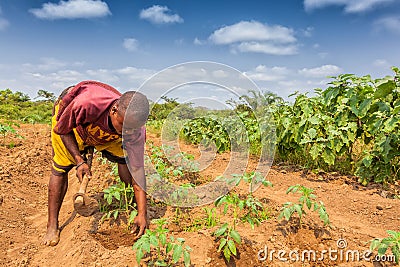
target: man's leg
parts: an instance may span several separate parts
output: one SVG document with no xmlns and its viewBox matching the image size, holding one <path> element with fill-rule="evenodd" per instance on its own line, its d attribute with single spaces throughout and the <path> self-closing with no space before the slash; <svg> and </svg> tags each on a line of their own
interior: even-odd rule
<svg viewBox="0 0 400 267">
<path fill-rule="evenodd" d="M 58 220 L 60 210 L 63 200 L 68 188 L 68 173 L 57 175 L 51 173 L 48 189 L 48 217 L 47 232 L 43 239 L 43 245 L 54 246 L 58 244 L 60 238 L 60 234 Z"/>
<path fill-rule="evenodd" d="M 122 164 L 118 163 L 118 173 L 122 181 L 123 181 L 127 186 L 128 184 L 132 186 L 133 185 L 132 176 L 127 166 L 127 164 Z"/>
</svg>

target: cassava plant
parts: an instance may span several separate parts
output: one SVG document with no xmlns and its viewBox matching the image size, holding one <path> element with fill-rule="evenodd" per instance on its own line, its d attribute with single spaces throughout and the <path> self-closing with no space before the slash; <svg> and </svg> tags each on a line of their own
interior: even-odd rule
<svg viewBox="0 0 400 267">
<path fill-rule="evenodd" d="M 122 214 L 126 215 L 127 219 L 127 224 L 129 228 L 134 220 L 137 214 L 136 205 L 133 200 L 134 200 L 134 191 L 131 185 L 127 185 L 118 178 L 117 179 L 117 183 L 112 185 L 104 190 L 104 199 L 106 203 L 100 206 L 100 211 L 104 213 L 101 220 L 103 222 L 113 217 L 116 221 L 117 217 Z"/>
<path fill-rule="evenodd" d="M 250 188 L 249 192 L 243 200 L 239 195 L 230 193 L 230 194 L 219 197 L 214 203 L 216 207 L 223 207 L 223 214 L 231 213 L 232 217 L 232 221 L 224 224 L 213 233 L 219 242 L 218 252 L 222 251 L 225 258 L 229 263 L 232 256 L 237 256 L 237 249 L 236 244 L 241 244 L 241 239 L 240 235 L 236 230 L 236 225 L 240 222 L 248 222 L 254 230 L 254 225 L 258 225 L 263 221 L 267 219 L 268 215 L 267 211 L 263 205 L 253 194 L 253 188 L 254 184 L 261 183 L 265 186 L 271 186 L 273 185 L 260 174 L 256 172 L 252 172 L 250 173 L 246 173 L 242 175 L 233 175 L 233 178 L 228 180 L 228 183 L 233 183 L 236 187 L 242 181 L 250 184 Z"/>
<path fill-rule="evenodd" d="M 297 213 L 299 217 L 299 221 L 300 227 L 302 224 L 302 219 L 305 214 L 306 216 L 306 208 L 311 211 L 317 211 L 321 220 L 322 220 L 325 226 L 330 224 L 329 216 L 324 205 L 322 201 L 317 201 L 317 196 L 313 192 L 314 190 L 301 185 L 293 185 L 295 186 L 290 186 L 286 192 L 286 194 L 299 192 L 301 195 L 297 203 L 287 202 L 284 205 L 278 219 L 285 218 L 288 222 L 294 214 Z"/>
<path fill-rule="evenodd" d="M 169 229 L 165 229 L 166 219 L 156 220 L 157 226 L 155 230 L 146 229 L 145 233 L 136 242 L 132 247 L 136 254 L 136 260 L 139 265 L 145 255 L 148 254 L 149 258 L 145 265 L 149 266 L 170 266 L 179 262 L 183 259 L 183 266 L 190 266 L 190 254 L 191 248 L 184 244 L 186 239 L 180 238 L 175 238 L 172 236 L 168 236 Z"/>
<path fill-rule="evenodd" d="M 377 238 L 371 240 L 370 250 L 373 251 L 378 248 L 378 255 L 381 256 L 385 255 L 385 254 L 389 248 L 393 254 L 395 258 L 395 262 L 399 265 L 400 257 L 400 232 L 393 231 L 391 230 L 386 230 L 390 237 L 382 238 L 383 239 Z"/>
</svg>

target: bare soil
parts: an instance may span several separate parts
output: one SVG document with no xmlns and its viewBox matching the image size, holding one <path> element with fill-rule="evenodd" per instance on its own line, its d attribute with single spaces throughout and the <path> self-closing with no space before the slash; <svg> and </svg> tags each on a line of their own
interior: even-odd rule
<svg viewBox="0 0 400 267">
<path fill-rule="evenodd" d="M 275 187 L 263 187 L 256 191 L 255 196 L 262 200 L 269 209 L 271 218 L 253 229 L 247 224 L 239 224 L 237 229 L 242 237 L 242 244 L 238 246 L 238 257 L 227 263 L 217 251 L 218 245 L 211 235 L 215 228 L 184 231 L 185 218 L 205 216 L 201 208 L 192 209 L 186 217 L 182 216 L 182 225 L 170 223 L 170 232 L 177 237 L 183 237 L 192 249 L 191 256 L 193 266 L 386 266 L 395 266 L 394 263 L 346 259 L 345 254 L 347 250 L 357 251 L 361 254 L 368 249 L 370 239 L 387 237 L 386 230 L 400 231 L 400 211 L 399 200 L 392 197 L 398 193 L 398 184 L 387 188 L 372 184 L 366 187 L 359 185 L 356 178 L 332 173 L 314 173 L 290 166 L 272 166 L 267 178 Z M 80 185 L 72 170 L 69 179 L 69 188 L 60 213 L 61 242 L 55 247 L 42 246 L 41 241 L 46 229 L 47 217 L 47 188 L 50 171 L 51 156 L 50 127 L 46 125 L 21 125 L 19 132 L 25 139 L 6 137 L 6 144 L 13 143 L 13 147 L 0 146 L 0 266 L 137 266 L 133 249 L 134 236 L 121 221 L 100 223 L 101 214 L 97 213 L 89 217 L 82 217 L 74 212 L 72 199 Z M 296 201 L 300 196 L 286 193 L 288 186 L 300 184 L 314 189 L 318 199 L 324 202 L 331 221 L 331 228 L 324 227 L 316 214 L 308 213 L 301 227 L 295 219 L 289 222 L 277 220 L 281 206 L 288 201 Z M 113 181 L 109 168 L 98 160 L 94 160 L 93 177 L 89 185 L 89 195 L 99 198 L 103 189 L 107 188 Z M 149 205 L 149 214 L 150 218 L 173 217 L 176 211 L 170 207 L 159 205 Z M 229 155 L 224 154 L 218 156 L 210 169 L 205 171 L 204 176 L 216 177 L 229 160 Z M 337 250 L 330 257 L 327 253 L 323 260 L 309 260 L 301 261 L 302 252 L 311 250 L 322 251 Z M 297 251 L 300 257 L 299 261 L 282 261 L 277 257 L 280 249 L 287 253 L 281 257 L 289 258 L 289 251 L 294 260 Z M 196 147 L 186 146 L 187 151 L 196 154 Z M 147 139 L 153 139 L 156 144 L 160 138 L 150 134 Z M 258 256 L 264 256 L 267 251 L 267 258 L 260 261 Z"/>
</svg>

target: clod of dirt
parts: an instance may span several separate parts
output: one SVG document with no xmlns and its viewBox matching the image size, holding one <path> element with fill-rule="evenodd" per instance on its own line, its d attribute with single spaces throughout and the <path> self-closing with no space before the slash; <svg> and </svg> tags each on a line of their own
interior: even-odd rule
<svg viewBox="0 0 400 267">
<path fill-rule="evenodd" d="M 91 198 L 84 194 L 77 194 L 74 196 L 74 200 L 77 196 L 82 196 L 83 198 L 83 202 L 78 203 L 74 202 L 74 208 L 78 214 L 79 214 L 82 216 L 87 217 L 92 215 L 98 211 L 99 209 L 98 203 L 96 199 Z"/>
<path fill-rule="evenodd" d="M 101 230 L 94 233 L 90 235 L 105 248 L 111 250 L 116 250 L 120 247 L 129 247 L 133 245 L 135 241 L 136 234 L 132 233 L 129 231 L 125 229 L 116 226 L 112 227 L 110 227 L 107 229 Z"/>
</svg>

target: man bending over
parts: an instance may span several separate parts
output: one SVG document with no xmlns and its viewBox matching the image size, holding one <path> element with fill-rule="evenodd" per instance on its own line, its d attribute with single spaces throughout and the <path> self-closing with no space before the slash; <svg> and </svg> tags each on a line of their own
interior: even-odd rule
<svg viewBox="0 0 400 267">
<path fill-rule="evenodd" d="M 53 152 L 52 169 L 48 187 L 48 217 L 47 232 L 43 240 L 43 244 L 50 246 L 58 245 L 60 234 L 58 218 L 61 206 L 68 187 L 68 173 L 75 165 L 78 178 L 81 182 L 84 175 L 91 175 L 89 167 L 81 154 L 87 147 L 93 147 L 109 160 L 118 164 L 118 172 L 122 181 L 133 186 L 138 212 L 134 222 L 139 229 L 138 237 L 142 235 L 147 226 L 147 222 L 144 163 L 145 125 L 149 112 L 149 104 L 147 98 L 139 92 L 129 91 L 121 95 L 116 89 L 106 84 L 94 81 L 85 81 L 65 89 L 56 102 L 53 110 L 51 140 Z M 122 142 L 122 134 L 124 130 L 124 142 Z"/>
</svg>

